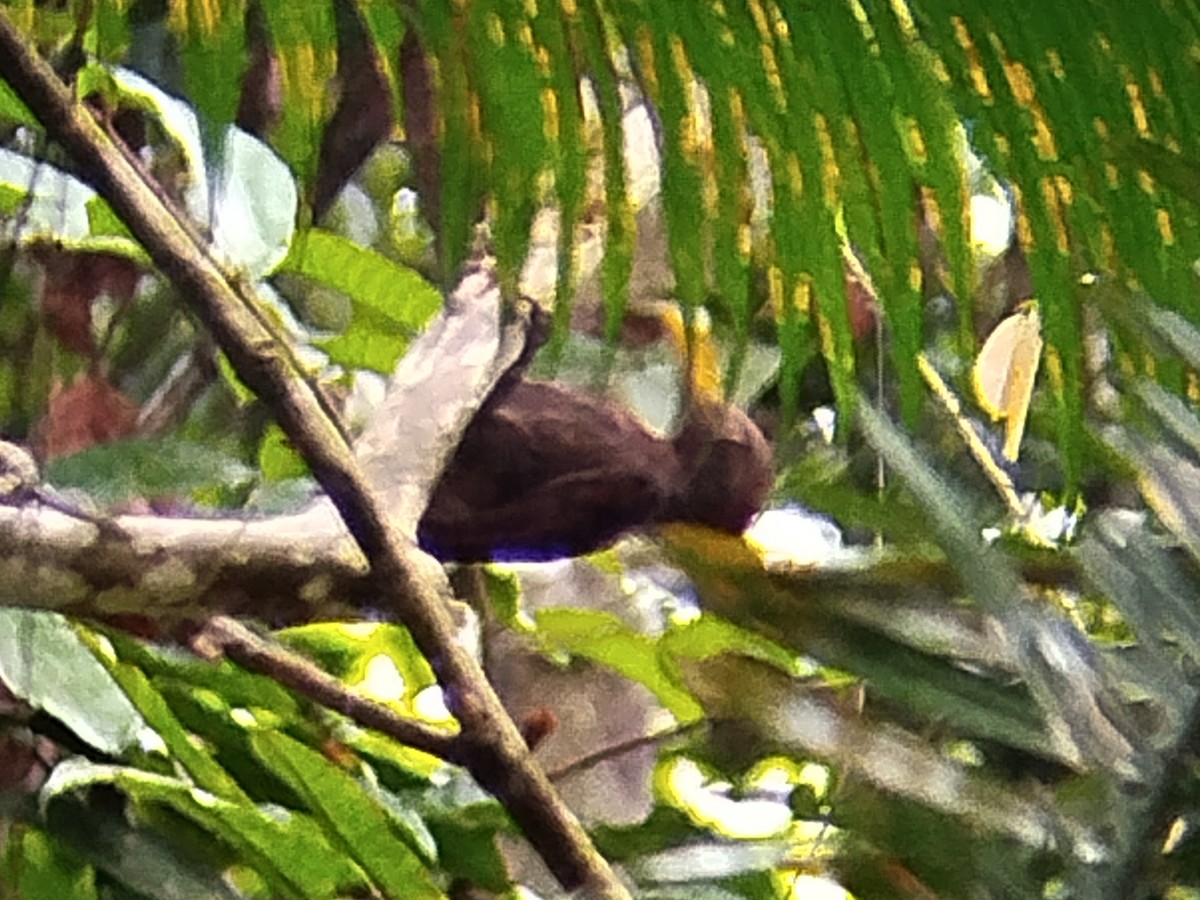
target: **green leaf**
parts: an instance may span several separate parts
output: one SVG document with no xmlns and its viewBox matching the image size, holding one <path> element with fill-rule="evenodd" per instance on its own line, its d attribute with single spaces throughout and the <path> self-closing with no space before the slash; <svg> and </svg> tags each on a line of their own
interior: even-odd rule
<svg viewBox="0 0 1200 900">
<path fill-rule="evenodd" d="M 103 251 L 123 255 L 145 264 L 150 264 L 150 258 L 141 246 L 134 241 L 127 227 L 104 199 L 96 195 L 87 204 L 88 225 L 94 238 L 79 245 L 77 249 Z"/>
<path fill-rule="evenodd" d="M 545 119 L 540 93 L 544 85 L 534 53 L 522 35 L 528 27 L 525 10 L 514 3 L 479 0 L 469 19 L 471 51 L 488 75 L 473 82 L 483 119 L 491 140 L 490 188 L 495 205 L 491 231 L 502 288 L 512 297 L 530 245 L 530 230 L 539 200 L 536 179 L 549 162 Z"/>
<path fill-rule="evenodd" d="M 893 483 L 878 494 L 867 495 L 855 481 L 853 467 L 836 447 L 818 446 L 806 448 L 806 453 L 785 472 L 779 492 L 784 496 L 800 502 L 806 507 L 834 516 L 842 529 L 859 528 L 880 536 L 893 547 L 925 543 L 930 539 L 928 534 L 911 526 L 922 514 L 912 498 L 898 485 Z"/>
<path fill-rule="evenodd" d="M 328 356 L 331 362 L 352 369 L 363 369 L 389 376 L 395 369 L 398 361 L 410 343 L 412 330 L 391 317 L 366 306 L 359 305 L 354 309 L 350 325 L 336 336 L 317 340 L 317 344 Z"/>
<path fill-rule="evenodd" d="M 137 667 L 156 684 L 179 683 L 192 693 L 206 692 L 220 696 L 231 707 L 245 707 L 255 712 L 268 711 L 278 722 L 291 722 L 301 719 L 301 705 L 289 691 L 269 676 L 249 672 L 227 661 L 215 663 L 172 648 L 149 645 L 121 632 L 109 630 L 108 637 L 121 661 Z"/>
<path fill-rule="evenodd" d="M 29 900 L 95 900 L 98 896 L 92 868 L 65 850 L 43 830 L 28 827 L 13 830 L 8 834 L 5 844 L 4 872 L 0 873 L 0 883 L 11 885 L 19 897 Z"/>
<path fill-rule="evenodd" d="M 657 805 L 643 822 L 625 826 L 601 825 L 595 829 L 594 836 L 597 846 L 607 859 L 622 862 L 643 855 L 659 852 L 685 843 L 709 832 L 700 827 L 682 811 L 672 806 Z"/>
<path fill-rule="evenodd" d="M 614 70 L 603 36 L 603 13 L 598 3 L 580 4 L 589 19 L 580 28 L 583 52 L 593 76 L 601 119 L 604 172 L 604 205 L 606 221 L 605 252 L 600 264 L 602 300 L 605 320 L 605 338 L 610 345 L 616 342 L 627 304 L 637 235 L 634 217 L 636 202 L 646 200 L 631 194 L 627 179 L 624 155 L 623 107 L 619 76 Z M 565 341 L 569 324 L 569 304 L 563 304 L 561 313 L 556 306 L 556 336 Z"/>
<path fill-rule="evenodd" d="M 668 656 L 700 660 L 729 653 L 734 653 L 763 661 L 791 674 L 800 674 L 795 654 L 758 633 L 740 627 L 709 613 L 687 623 L 669 628 L 659 642 L 659 651 Z"/>
<path fill-rule="evenodd" d="M 263 763 L 254 750 L 251 739 L 256 729 L 279 727 L 289 728 L 315 743 L 326 738 L 329 730 L 310 720 L 298 719 L 294 722 L 278 723 L 271 716 L 254 709 L 238 709 L 218 694 L 193 688 L 185 683 L 162 679 L 155 685 L 170 708 L 171 713 L 188 733 L 203 740 L 205 750 L 215 765 L 227 773 L 254 803 L 275 805 L 293 809 L 303 806 L 303 799 L 267 764 Z"/>
<path fill-rule="evenodd" d="M 1120 610 L 1142 644 L 1176 642 L 1194 660 L 1200 660 L 1200 614 L 1194 601 L 1194 583 L 1189 579 L 1182 560 L 1161 545 L 1147 522 L 1131 522 L 1118 515 L 1099 513 L 1077 549 L 1088 586 L 1110 599 Z M 1156 693 L 1167 685 L 1161 679 L 1159 683 Z"/>
<path fill-rule="evenodd" d="M 651 81 L 658 89 L 650 98 L 656 104 L 662 124 L 664 136 L 662 167 L 662 199 L 671 263 L 676 276 L 676 293 L 686 308 L 694 309 L 702 303 L 707 293 L 705 274 L 704 229 L 696 224 L 705 222 L 703 182 L 697 159 L 695 141 L 688 138 L 688 129 L 697 125 L 692 118 L 690 99 L 692 74 L 681 57 L 683 48 L 675 44 L 669 27 L 660 27 L 653 31 L 655 43 L 651 60 L 656 70 Z M 676 7 L 662 7 L 663 12 Z"/>
<path fill-rule="evenodd" d="M 528 630 L 528 621 L 522 617 L 522 591 L 520 579 L 516 573 L 499 566 L 484 566 L 483 572 L 492 611 L 500 623 L 512 630 Z"/>
<path fill-rule="evenodd" d="M 24 103 L 16 95 L 6 81 L 0 79 L 0 119 L 8 122 L 30 126 L 35 126 L 39 124 L 36 118 Z"/>
<path fill-rule="evenodd" d="M 436 15 L 425 18 L 427 49 L 438 61 L 440 81 L 438 100 L 444 130 L 441 142 L 442 185 L 436 200 L 440 221 L 430 223 L 439 239 L 437 256 L 442 268 L 438 278 L 445 288 L 451 287 L 467 255 L 485 187 L 481 174 L 487 170 L 483 149 L 472 125 L 473 113 L 476 108 L 468 78 L 468 68 L 461 62 L 467 54 L 468 42 L 462 28 L 457 27 L 453 16 Z"/>
<path fill-rule="evenodd" d="M 296 4 L 281 0 L 263 0 L 269 30 L 284 72 L 301 72 L 302 77 L 283 77 L 282 119 L 272 132 L 272 144 L 288 162 L 302 184 L 311 185 L 318 163 L 322 131 L 328 112 L 328 84 L 335 74 L 336 42 L 333 3 Z"/>
<path fill-rule="evenodd" d="M 47 482 L 61 488 L 75 488 L 83 491 L 99 506 L 108 506 L 153 498 L 194 499 L 205 496 L 224 495 L 247 486 L 253 478 L 253 470 L 238 459 L 215 447 L 169 438 L 159 439 L 135 439 L 96 446 L 72 455 L 54 459 L 44 472 Z"/>
<path fill-rule="evenodd" d="M 152 727 L 162 742 L 162 747 L 179 766 L 191 776 L 197 786 L 229 800 L 249 801 L 240 786 L 216 763 L 206 748 L 197 745 L 175 716 L 161 694 L 151 683 L 144 673 L 135 667 L 106 658 L 103 642 L 84 632 L 83 637 L 101 662 L 105 664 L 109 674 L 133 704 L 148 726 Z M 146 746 L 146 750 L 159 749 Z"/>
<path fill-rule="evenodd" d="M 438 817 L 430 815 L 427 824 L 438 845 L 441 865 L 446 871 L 481 889 L 500 893 L 512 888 L 506 861 L 497 840 L 498 833 L 507 829 L 498 829 L 493 823 L 475 824 L 470 817 L 460 814 Z"/>
<path fill-rule="evenodd" d="M 501 835 L 511 837 L 519 834 L 518 830 L 500 804 L 480 789 L 470 776 L 460 770 L 446 770 L 448 779 L 437 787 L 419 792 L 409 791 L 402 794 L 401 799 L 410 803 L 420 813 L 437 842 L 441 868 L 485 890 L 503 892 L 511 888 L 507 864 L 497 839 Z"/>
<path fill-rule="evenodd" d="M 58 766 L 42 790 L 43 802 L 52 805 L 57 797 L 76 793 L 95 785 L 114 785 L 137 803 L 157 804 L 171 809 L 196 823 L 239 853 L 285 896 L 323 900 L 361 885 L 361 880 L 347 864 L 342 853 L 331 849 L 312 820 L 295 812 L 281 817 L 250 805 L 218 798 L 181 780 L 117 766 L 102 766 L 72 759 Z"/>
<path fill-rule="evenodd" d="M 28 196 L 28 191 L 9 184 L 0 184 L 0 216 L 10 217 L 16 214 L 22 207 Z"/>
<path fill-rule="evenodd" d="M 417 648 L 408 630 L 401 625 L 380 623 L 322 623 L 296 627 L 281 632 L 277 635 L 283 643 L 317 662 L 326 671 L 353 684 L 369 680 L 373 676 L 372 668 L 384 659 L 390 662 L 401 681 L 401 695 L 387 698 L 409 713 L 415 713 L 413 702 L 421 692 L 437 683 L 430 665 Z"/>
<path fill-rule="evenodd" d="M 901 478 L 923 508 L 948 559 L 957 566 L 964 582 L 976 600 L 997 611 L 1011 608 L 1022 595 L 1020 584 L 1015 574 L 998 553 L 983 544 L 981 523 L 975 520 L 965 498 L 956 492 L 917 452 L 915 446 L 882 415 L 865 403 L 859 405 L 859 419 L 867 438 L 891 468 Z"/>
<path fill-rule="evenodd" d="M 86 240 L 90 234 L 88 205 L 96 196 L 94 191 L 81 181 L 53 166 L 5 149 L 0 149 L 0 183 L 10 192 L 19 192 L 22 198 L 21 215 L 16 221 L 0 223 L 0 234 L 7 240 L 18 239 L 26 243 L 38 238 L 70 243 Z"/>
<path fill-rule="evenodd" d="M 390 898 L 439 898 L 444 896 L 434 884 L 428 871 L 409 846 L 393 834 L 385 813 L 355 780 L 314 751 L 281 733 L 261 732 L 253 736 L 252 741 L 263 762 L 273 767 L 306 802 L 315 817 L 321 822 L 333 841 L 359 864 L 382 894 Z"/>
<path fill-rule="evenodd" d="M 105 754 L 119 755 L 151 740 L 145 720 L 86 645 L 69 622 L 57 614 L 16 609 L 0 609 L 0 678 L 11 692 L 34 708 L 43 710 L 60 721 L 83 741 Z"/>
<path fill-rule="evenodd" d="M 295 450 L 290 441 L 277 424 L 271 423 L 265 432 L 259 446 L 258 463 L 264 479 L 268 483 L 303 477 L 308 474 L 309 470 L 302 456 Z"/>
<path fill-rule="evenodd" d="M 574 240 L 587 189 L 587 167 L 591 160 L 585 143 L 585 122 L 573 54 L 581 52 L 578 20 L 582 11 L 578 5 L 568 11 L 557 3 L 541 7 L 533 23 L 534 36 L 548 51 L 551 69 L 549 77 L 555 100 L 557 131 L 551 146 L 554 165 L 554 187 L 560 212 L 557 253 L 558 270 L 555 287 L 555 322 L 559 324 L 568 321 L 573 291 L 572 284 L 576 268 Z"/>
<path fill-rule="evenodd" d="M 184 18 L 176 24 L 183 25 L 181 56 L 189 96 L 205 119 L 205 124 L 210 133 L 220 134 L 234 119 L 238 104 L 240 81 L 230 74 L 243 72 L 245 65 L 245 39 L 241 4 L 228 0 L 219 0 L 213 7 L 191 6 L 185 8 Z"/>
<path fill-rule="evenodd" d="M 221 166 L 214 174 L 215 188 L 211 222 L 213 251 L 232 268 L 256 281 L 272 273 L 287 256 L 292 242 L 298 205 L 298 194 L 294 178 L 286 165 L 268 146 L 232 125 L 225 133 Z"/>
<path fill-rule="evenodd" d="M 664 666 L 656 641 L 638 632 L 610 613 L 588 609 L 540 609 L 536 614 L 537 634 L 548 647 L 593 660 L 643 685 L 681 722 L 689 722 L 701 717 L 701 708 L 691 695 Z"/>
<path fill-rule="evenodd" d="M 56 795 L 44 805 L 47 828 L 60 844 L 97 874 L 105 897 L 111 892 L 154 900 L 189 900 L 198 896 L 217 900 L 242 900 L 242 896 L 226 880 L 221 870 L 230 854 L 209 837 L 184 834 L 178 826 L 186 821 L 158 809 L 141 808 L 146 820 L 133 822 L 115 800 L 113 792 L 100 790 L 93 794 Z"/>
<path fill-rule="evenodd" d="M 414 333 L 422 328 L 441 307 L 442 296 L 415 271 L 397 264 L 375 251 L 360 246 L 347 239 L 314 227 L 299 233 L 292 243 L 291 251 L 280 267 L 280 271 L 296 273 L 324 286 L 340 291 L 349 297 L 356 311 L 364 309 L 385 317 Z"/>
</svg>

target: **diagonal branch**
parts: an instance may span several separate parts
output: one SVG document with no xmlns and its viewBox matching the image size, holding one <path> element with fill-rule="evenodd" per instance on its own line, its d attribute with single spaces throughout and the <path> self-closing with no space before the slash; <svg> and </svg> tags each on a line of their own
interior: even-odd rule
<svg viewBox="0 0 1200 900">
<path fill-rule="evenodd" d="M 341 713 L 363 727 L 374 729 L 411 747 L 452 762 L 456 761 L 456 736 L 400 715 L 385 704 L 353 692 L 338 679 L 279 644 L 261 637 L 237 621 L 225 616 L 214 616 L 208 620 L 195 639 L 205 646 L 210 646 L 224 656 L 250 670 L 268 674 L 278 682 L 323 706 Z"/>
<path fill-rule="evenodd" d="M 312 388 L 288 360 L 252 304 L 169 211 L 47 65 L 30 50 L 7 16 L 0 10 L 0 74 L 77 163 L 178 290 L 188 306 L 218 342 L 241 379 L 272 409 L 289 439 L 302 454 L 369 563 L 372 584 L 381 605 L 405 624 L 432 666 L 462 727 L 463 761 L 477 781 L 501 801 L 563 886 L 597 897 L 623 898 L 629 895 L 532 758 L 515 724 L 506 714 L 476 660 L 455 641 L 454 625 L 446 607 L 452 596 L 443 569 L 397 530 Z"/>
</svg>

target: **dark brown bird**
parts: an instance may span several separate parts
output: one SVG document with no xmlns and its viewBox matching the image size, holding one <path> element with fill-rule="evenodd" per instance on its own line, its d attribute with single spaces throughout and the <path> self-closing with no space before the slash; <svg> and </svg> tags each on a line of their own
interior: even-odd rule
<svg viewBox="0 0 1200 900">
<path fill-rule="evenodd" d="M 588 553 L 608 546 L 624 534 L 668 522 L 689 522 L 740 534 L 763 503 L 772 484 L 771 449 L 759 430 L 741 410 L 710 400 L 695 400 L 677 436 L 669 439 L 653 435 L 633 414 L 568 387 L 516 377 L 502 383 L 474 419 L 434 492 L 418 531 L 421 545 L 443 561 L 544 560 Z"/>
</svg>

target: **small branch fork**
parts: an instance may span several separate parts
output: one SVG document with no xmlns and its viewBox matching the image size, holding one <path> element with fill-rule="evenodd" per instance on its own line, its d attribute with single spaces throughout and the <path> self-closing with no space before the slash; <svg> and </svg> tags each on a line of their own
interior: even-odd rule
<svg viewBox="0 0 1200 900">
<path fill-rule="evenodd" d="M 44 61 L 35 55 L 5 13 L 0 9 L 0 74 L 122 219 L 227 356 L 239 377 L 271 408 L 289 439 L 305 458 L 370 569 L 362 577 L 378 605 L 405 625 L 433 668 L 462 730 L 455 740 L 454 755 L 505 807 L 564 888 L 597 898 L 629 898 L 629 894 L 531 756 L 515 724 L 506 713 L 473 656 L 455 640 L 455 627 L 448 608 L 453 599 L 443 568 L 414 545 L 415 527 L 442 463 L 490 388 L 486 380 L 499 374 L 491 365 L 482 367 L 455 411 L 436 417 L 436 434 L 421 437 L 440 452 L 431 462 L 406 448 L 390 462 L 400 466 L 406 457 L 419 457 L 420 467 L 383 488 L 382 496 L 401 499 L 399 509 L 390 509 L 363 470 L 377 473 L 391 441 L 369 442 L 358 461 L 312 387 L 291 361 L 291 355 L 256 313 L 254 298 L 219 266 L 186 225 L 179 221 Z M 204 576 L 169 558 L 159 558 L 158 577 L 184 584 L 204 584 Z M 428 408 L 403 410 L 409 417 L 394 426 L 393 436 L 404 437 L 415 418 L 430 415 Z M 462 289 L 498 300 L 498 291 L 481 290 L 480 272 L 466 278 Z M 95 524 L 72 520 L 61 524 L 66 529 L 95 529 Z M 425 376 L 437 381 L 437 368 L 428 365 Z"/>
</svg>

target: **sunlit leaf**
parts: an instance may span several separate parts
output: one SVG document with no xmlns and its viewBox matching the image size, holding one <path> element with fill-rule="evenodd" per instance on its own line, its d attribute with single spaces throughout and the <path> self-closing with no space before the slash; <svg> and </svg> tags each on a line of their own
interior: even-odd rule
<svg viewBox="0 0 1200 900">
<path fill-rule="evenodd" d="M 84 741 L 104 753 L 119 754 L 138 746 L 144 740 L 150 740 L 146 722 L 68 622 L 59 615 L 7 608 L 0 616 L 0 679 L 10 691 L 36 709 L 43 709 L 63 723 Z"/>
<path fill-rule="evenodd" d="M 654 642 L 609 613 L 579 609 L 547 609 L 536 612 L 537 634 L 551 648 L 587 658 L 611 668 L 644 686 L 681 721 L 693 721 L 701 712 L 694 700 L 662 665 Z"/>
<path fill-rule="evenodd" d="M 264 277 L 276 269 L 289 252 L 298 208 L 298 196 L 294 180 L 286 165 L 263 143 L 240 129 L 230 127 L 224 136 L 222 165 L 215 174 L 216 190 L 212 216 L 213 248 L 226 263 L 254 280 Z"/>
<path fill-rule="evenodd" d="M 441 305 L 441 295 L 415 271 L 395 263 L 375 251 L 361 247 L 346 239 L 320 229 L 310 229 L 299 234 L 293 242 L 290 254 L 281 265 L 281 271 L 293 272 L 346 294 L 356 306 L 388 319 L 414 332 L 424 326 Z"/>
<path fill-rule="evenodd" d="M 1005 424 L 1004 456 L 1012 462 L 1017 459 L 1031 403 L 1042 350 L 1041 323 L 1037 305 L 1031 302 L 1021 311 L 1003 320 L 986 339 L 975 362 L 973 373 L 975 392 L 982 407 L 995 420 L 1003 420 Z"/>
<path fill-rule="evenodd" d="M 30 897 L 53 897 L 65 900 L 94 900 L 98 897 L 92 869 L 63 848 L 43 830 L 30 828 L 15 833 L 6 841 L 4 867 L 9 871 L 0 877 L 23 896 Z"/>
</svg>

